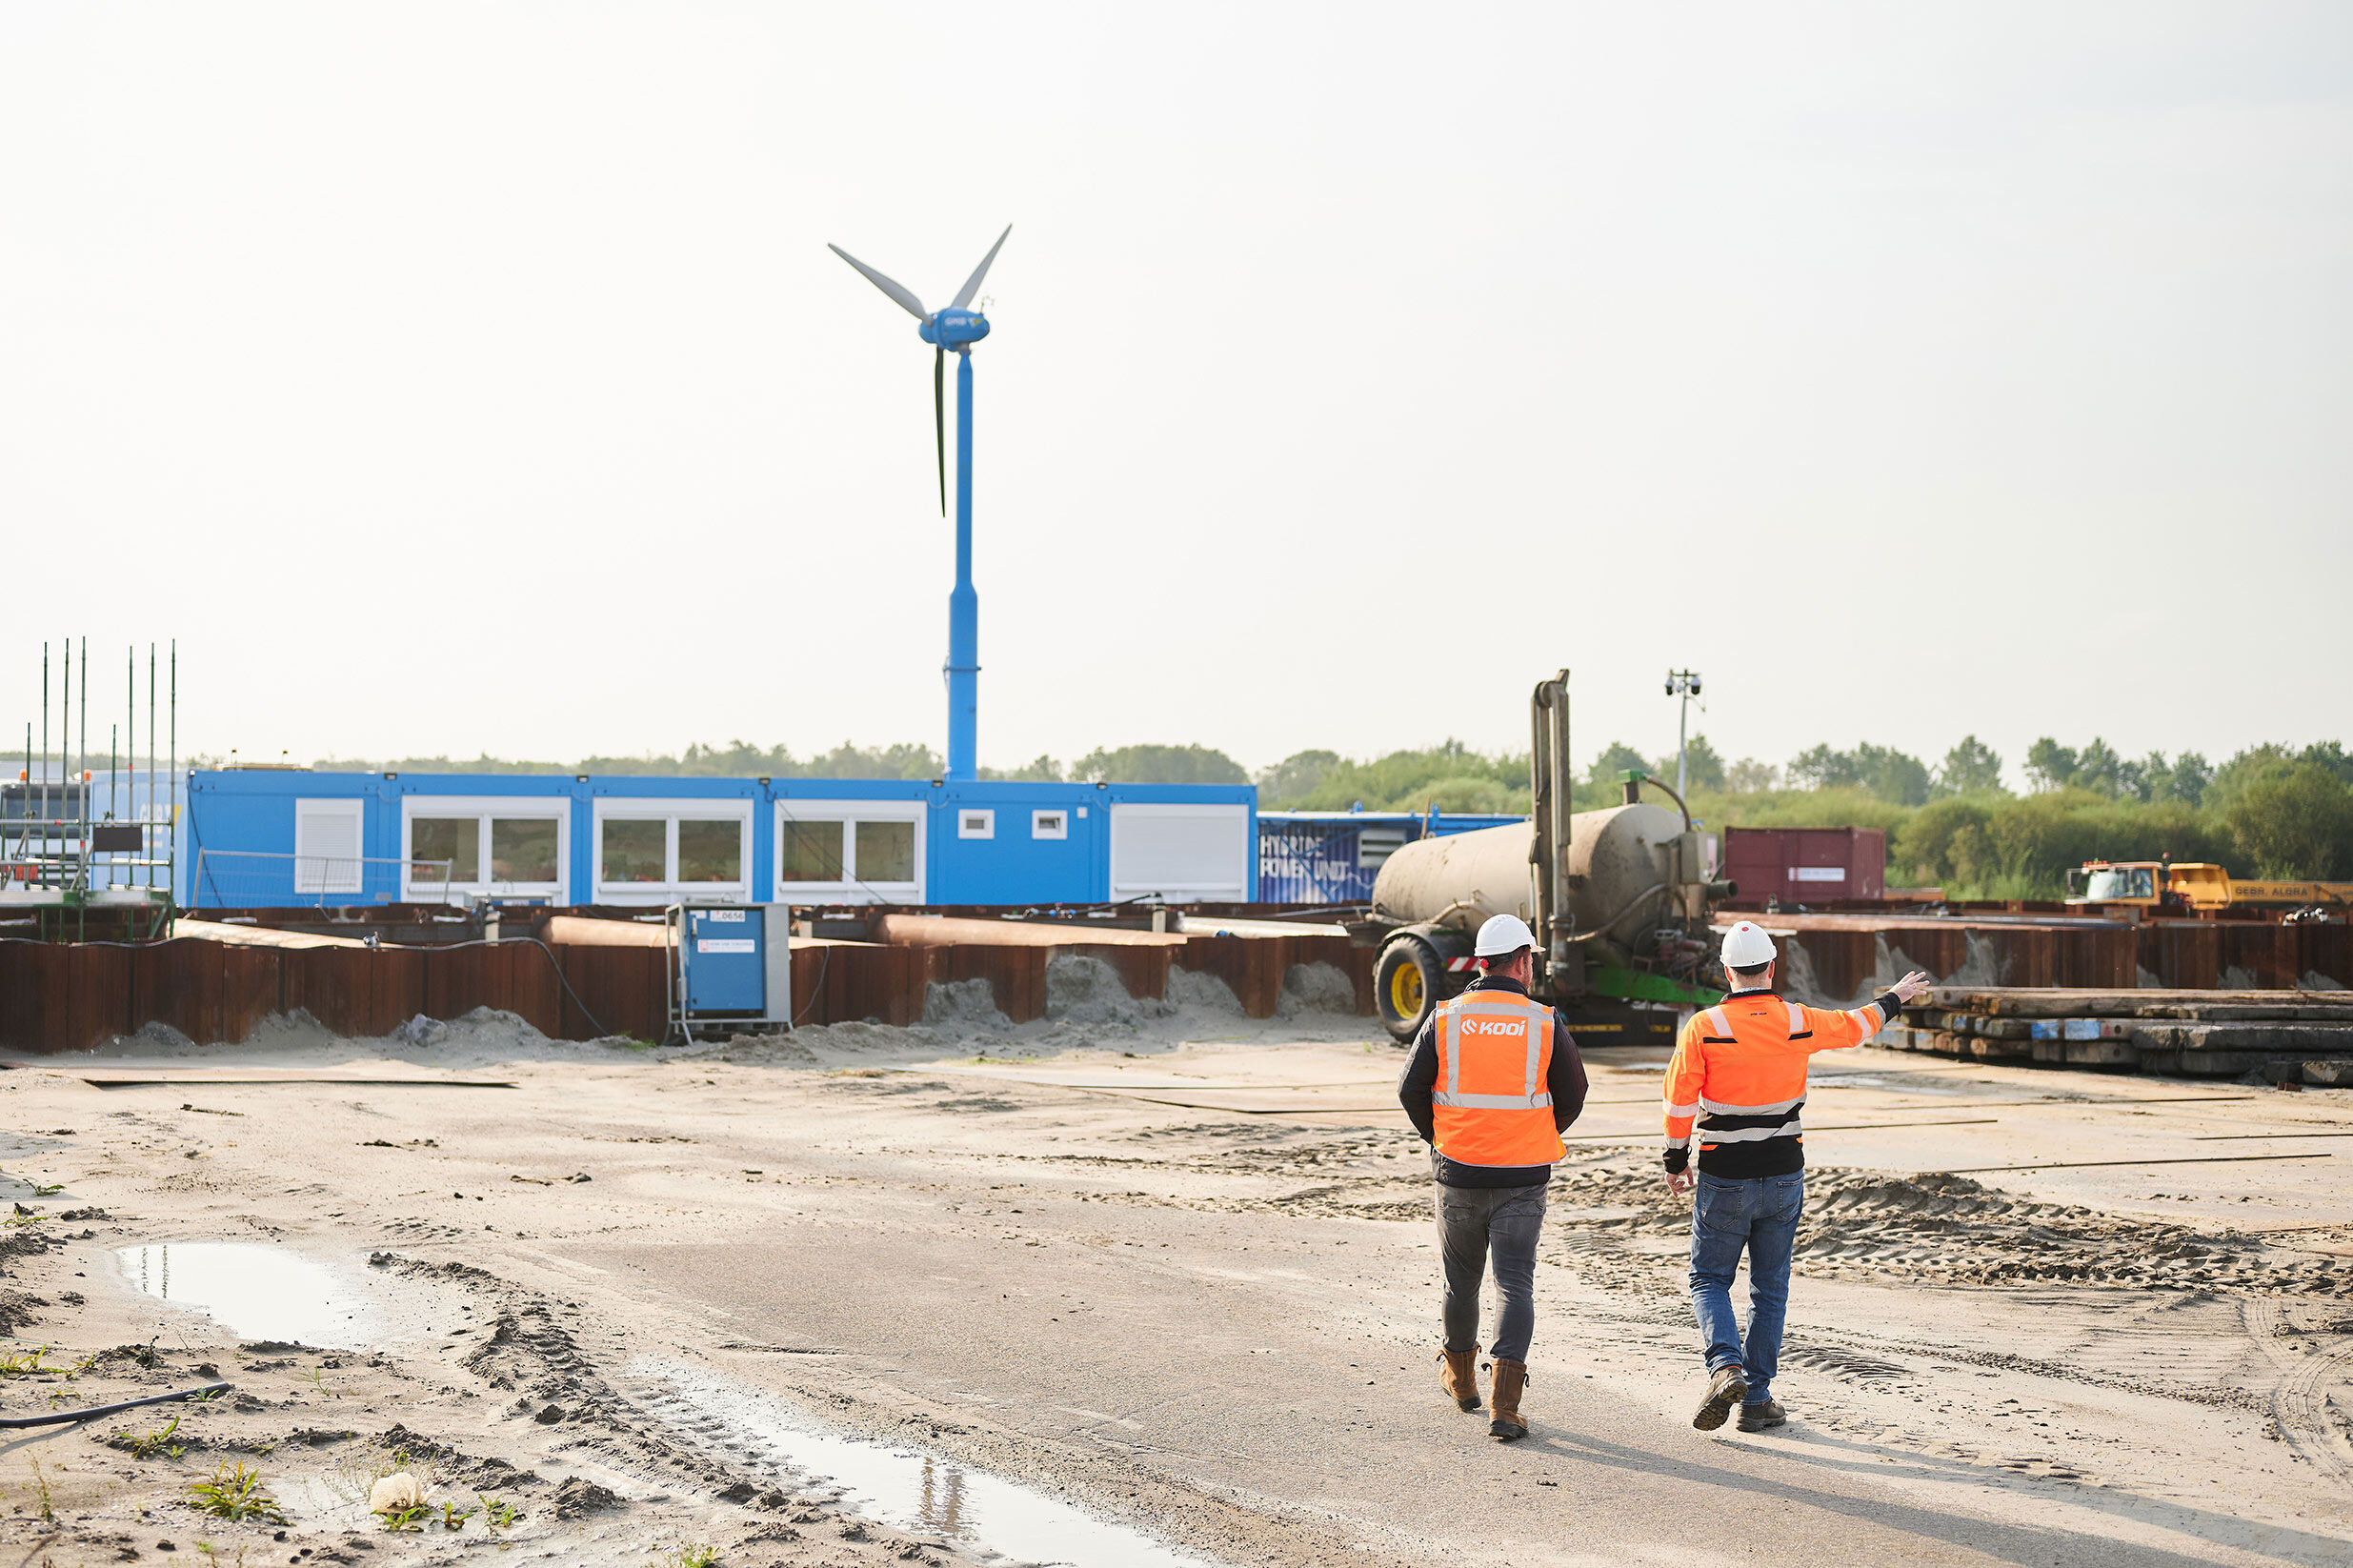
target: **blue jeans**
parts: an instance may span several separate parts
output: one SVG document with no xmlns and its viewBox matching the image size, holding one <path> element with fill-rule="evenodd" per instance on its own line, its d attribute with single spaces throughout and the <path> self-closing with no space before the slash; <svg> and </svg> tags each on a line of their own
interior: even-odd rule
<svg viewBox="0 0 2353 1568">
<path fill-rule="evenodd" d="M 1767 1402 L 1783 1335 L 1794 1238 L 1803 1209 L 1802 1171 L 1776 1176 L 1735 1180 L 1699 1174 L 1693 1221 L 1690 1287 L 1710 1373 L 1737 1365 L 1744 1367 L 1748 1403 Z M 1729 1293 L 1745 1248 L 1750 1269 L 1750 1315 L 1744 1343 Z"/>
<path fill-rule="evenodd" d="M 1533 1288 L 1538 1242 L 1547 1206 L 1547 1186 L 1540 1182 L 1519 1187 L 1470 1188 L 1437 1185 L 1436 1206 L 1445 1277 L 1443 1318 L 1446 1349 L 1458 1352 L 1477 1349 L 1481 1286 L 1491 1256 L 1500 1302 L 1497 1334 L 1488 1351 L 1494 1358 L 1525 1361 L 1534 1325 Z"/>
</svg>

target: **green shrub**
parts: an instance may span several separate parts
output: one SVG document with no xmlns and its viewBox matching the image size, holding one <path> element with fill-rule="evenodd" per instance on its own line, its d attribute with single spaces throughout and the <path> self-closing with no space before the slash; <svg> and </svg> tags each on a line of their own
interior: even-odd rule
<svg viewBox="0 0 2353 1568">
<path fill-rule="evenodd" d="M 2226 810 L 2225 820 L 2230 835 L 2258 876 L 2269 878 L 2334 878 L 2353 875 L 2353 792 L 2327 768 L 2316 762 L 2303 762 L 2283 773 L 2271 773 L 2244 786 Z"/>
</svg>

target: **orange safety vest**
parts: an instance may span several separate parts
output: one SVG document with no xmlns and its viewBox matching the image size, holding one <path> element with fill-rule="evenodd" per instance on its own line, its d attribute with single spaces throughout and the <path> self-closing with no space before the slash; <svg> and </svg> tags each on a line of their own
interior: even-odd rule
<svg viewBox="0 0 2353 1568">
<path fill-rule="evenodd" d="M 1856 1010 L 1837 1011 L 1800 1006 L 1768 991 L 1731 995 L 1716 1007 L 1699 1011 L 1682 1026 L 1663 1083 L 1666 1143 L 1671 1147 L 1686 1147 L 1696 1135 L 1704 1155 L 1730 1145 L 1760 1146 L 1780 1139 L 1802 1140 L 1801 1113 L 1807 1091 L 1809 1055 L 1820 1051 L 1856 1048 L 1874 1036 L 1886 1021 L 1877 1002 Z"/>
<path fill-rule="evenodd" d="M 1436 1149 L 1447 1157 L 1464 1164 L 1485 1166 L 1529 1166 L 1554 1163 L 1564 1156 L 1564 1147 L 1556 1129 L 1547 1083 L 1554 1043 L 1554 1015 L 1551 1008 L 1517 993 L 1476 989 L 1440 1004 L 1434 1023 L 1438 1067 L 1432 1096 Z"/>
</svg>

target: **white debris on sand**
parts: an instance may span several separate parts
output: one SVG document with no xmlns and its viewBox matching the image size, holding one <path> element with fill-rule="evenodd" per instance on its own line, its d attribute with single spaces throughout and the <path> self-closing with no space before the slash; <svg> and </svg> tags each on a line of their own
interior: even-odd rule
<svg viewBox="0 0 2353 1568">
<path fill-rule="evenodd" d="M 372 1514 L 384 1515 L 423 1506 L 427 1498 L 427 1486 L 410 1472 L 402 1471 L 377 1479 L 371 1488 L 368 1507 Z"/>
</svg>

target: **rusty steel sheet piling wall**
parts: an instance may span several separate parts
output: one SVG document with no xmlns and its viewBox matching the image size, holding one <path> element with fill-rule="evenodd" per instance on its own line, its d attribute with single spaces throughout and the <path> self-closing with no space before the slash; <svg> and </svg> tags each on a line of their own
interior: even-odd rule
<svg viewBox="0 0 2353 1568">
<path fill-rule="evenodd" d="M 666 1027 L 666 950 L 658 932 L 585 919 L 550 920 L 547 945 L 526 940 L 415 946 L 272 942 L 184 936 L 144 945 L 0 940 L 0 1052 L 80 1051 L 158 1022 L 205 1044 L 243 1041 L 271 1015 L 303 1011 L 338 1035 L 380 1036 L 418 1015 L 447 1019 L 482 1006 L 512 1012 L 550 1037 L 582 1040 L 607 1034 L 657 1040 Z M 1844 1000 L 1871 982 L 1882 959 L 1925 969 L 1941 980 L 2012 987 L 2141 988 L 2144 983 L 2193 990 L 2353 983 L 2353 927 L 2308 923 L 1913 919 L 1811 914 L 1769 917 L 1784 942 L 1803 953 L 1818 997 Z M 1250 1018 L 1274 1017 L 1294 967 L 1324 963 L 1349 976 L 1358 1015 L 1372 1015 L 1375 953 L 1335 934 L 1166 935 L 1091 930 L 1024 928 L 1016 940 L 911 943 L 796 938 L 793 962 L 793 1021 L 801 1026 L 870 1019 L 899 1026 L 921 1021 L 930 984 L 985 980 L 996 1009 L 1016 1025 L 1047 1015 L 1049 968 L 1060 955 L 1100 960 L 1136 999 L 1165 998 L 1174 968 L 1221 980 Z"/>
</svg>

